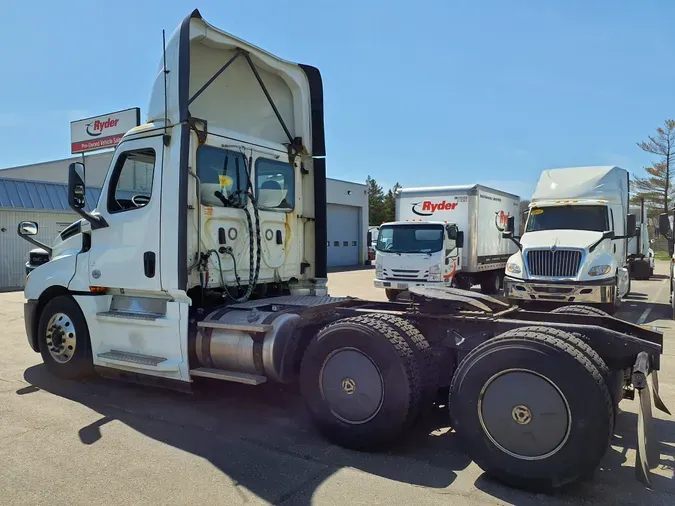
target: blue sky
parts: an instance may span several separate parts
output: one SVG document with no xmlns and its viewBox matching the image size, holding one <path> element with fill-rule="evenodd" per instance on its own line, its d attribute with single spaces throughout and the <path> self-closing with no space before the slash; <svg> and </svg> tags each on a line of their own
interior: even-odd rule
<svg viewBox="0 0 675 506">
<path fill-rule="evenodd" d="M 3 72 L 0 81 L 0 168 L 69 157 L 69 121 L 138 105 L 144 117 L 151 82 L 161 51 L 161 29 L 170 33 L 195 6 L 209 22 L 286 59 L 318 66 L 324 78 L 328 176 L 363 182 L 368 173 L 387 188 L 397 181 L 405 186 L 485 183 L 528 197 L 542 169 L 563 166 L 617 164 L 639 175 L 651 159 L 635 145 L 675 113 L 675 67 L 673 62 L 675 3 L 652 0 L 615 2 L 494 0 L 477 2 L 446 0 L 405 2 L 370 0 L 331 2 L 296 0 L 291 3 L 268 0 L 179 2 L 119 0 L 115 2 L 26 2 L 22 8 L 4 9 L 0 21 Z"/>
</svg>

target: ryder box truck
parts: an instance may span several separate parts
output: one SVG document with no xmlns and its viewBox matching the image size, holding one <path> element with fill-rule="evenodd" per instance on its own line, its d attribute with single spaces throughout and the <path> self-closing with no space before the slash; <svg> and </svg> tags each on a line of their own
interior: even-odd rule
<svg viewBox="0 0 675 506">
<path fill-rule="evenodd" d="M 395 222 L 384 223 L 380 228 L 377 244 L 375 286 L 386 290 L 387 297 L 392 300 L 412 286 L 446 286 L 468 289 L 475 284 L 480 284 L 483 294 L 493 294 L 499 291 L 504 274 L 506 261 L 517 249 L 514 243 L 502 237 L 502 230 L 511 215 L 518 221 L 520 200 L 518 196 L 477 184 L 472 185 L 400 189 L 396 196 Z"/>
</svg>

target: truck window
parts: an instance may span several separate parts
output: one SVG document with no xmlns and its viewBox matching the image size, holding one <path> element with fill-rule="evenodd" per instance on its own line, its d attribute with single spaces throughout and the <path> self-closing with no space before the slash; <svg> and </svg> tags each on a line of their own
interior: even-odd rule
<svg viewBox="0 0 675 506">
<path fill-rule="evenodd" d="M 443 248 L 444 234 L 444 227 L 440 225 L 419 224 L 421 225 L 400 225 L 384 226 L 380 228 L 378 236 L 377 249 L 383 251 L 394 253 L 430 253 L 439 251 Z"/>
<path fill-rule="evenodd" d="M 142 149 L 122 153 L 117 159 L 110 183 L 107 206 L 109 213 L 116 213 L 137 209 L 145 206 L 151 200 L 156 152 L 150 148 Z"/>
<path fill-rule="evenodd" d="M 290 163 L 262 158 L 258 158 L 255 163 L 256 177 L 256 198 L 260 209 L 277 210 L 288 212 L 294 208 L 294 170 Z"/>
<path fill-rule="evenodd" d="M 235 205 L 237 198 L 241 203 L 246 203 L 246 196 L 242 193 L 247 191 L 248 186 L 247 165 L 248 161 L 243 153 L 231 150 L 206 145 L 202 145 L 197 150 L 197 172 L 200 182 L 200 201 L 202 205 L 218 207 L 229 207 Z M 227 202 L 231 199 L 231 203 L 224 203 L 222 199 L 215 195 L 218 191 Z"/>
<path fill-rule="evenodd" d="M 609 230 L 607 206 L 591 206 L 575 205 L 573 206 L 554 206 L 538 208 L 534 207 L 530 211 L 525 232 L 531 232 L 549 230 L 579 230 L 603 232 Z"/>
</svg>

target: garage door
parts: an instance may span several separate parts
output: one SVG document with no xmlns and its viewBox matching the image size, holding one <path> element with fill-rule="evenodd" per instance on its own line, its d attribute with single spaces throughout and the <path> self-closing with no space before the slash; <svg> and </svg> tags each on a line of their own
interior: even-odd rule
<svg viewBox="0 0 675 506">
<path fill-rule="evenodd" d="M 346 266 L 352 266 L 360 264 L 360 257 L 361 245 L 359 229 L 360 219 L 360 208 L 352 206 L 339 205 L 335 204 L 327 204 L 327 220 L 328 252 L 327 259 L 329 267 Z"/>
</svg>

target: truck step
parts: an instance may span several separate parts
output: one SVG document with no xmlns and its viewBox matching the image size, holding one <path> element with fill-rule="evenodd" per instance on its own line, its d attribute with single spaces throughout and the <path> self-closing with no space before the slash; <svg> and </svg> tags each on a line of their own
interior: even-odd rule
<svg viewBox="0 0 675 506">
<path fill-rule="evenodd" d="M 99 317 L 118 318 L 140 320 L 153 321 L 157 319 L 157 315 L 150 313 L 140 313 L 120 311 L 105 311 L 101 312 L 98 312 L 97 315 Z"/>
<path fill-rule="evenodd" d="M 198 322 L 198 327 L 228 330 L 232 330 L 253 333 L 265 333 L 273 329 L 273 326 L 264 324 L 260 325 L 234 324 L 217 322 L 218 321 L 202 321 Z"/>
<path fill-rule="evenodd" d="M 228 371 L 219 369 L 207 368 L 202 367 L 190 370 L 190 375 L 195 376 L 221 380 L 225 381 L 241 383 L 251 385 L 258 385 L 266 382 L 267 378 L 261 375 Z"/>
<path fill-rule="evenodd" d="M 114 350 L 97 354 L 98 358 L 108 361 L 124 362 L 133 364 L 156 367 L 163 362 L 166 362 L 166 358 L 121 351 Z"/>
</svg>

